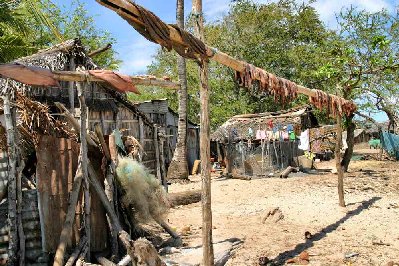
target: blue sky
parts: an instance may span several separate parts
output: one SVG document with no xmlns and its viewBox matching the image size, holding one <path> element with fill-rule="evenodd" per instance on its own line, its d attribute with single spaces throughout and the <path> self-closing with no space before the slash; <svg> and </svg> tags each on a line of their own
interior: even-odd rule
<svg viewBox="0 0 399 266">
<path fill-rule="evenodd" d="M 126 22 L 114 12 L 100 5 L 94 0 L 81 0 L 86 4 L 89 14 L 94 16 L 97 26 L 109 32 L 115 37 L 117 41 L 113 46 L 123 61 L 120 71 L 127 74 L 141 74 L 145 72 L 147 67 L 151 63 L 158 46 L 148 41 L 138 33 Z M 399 0 L 320 0 L 312 4 L 316 9 L 327 26 L 334 28 L 336 24 L 335 21 L 335 14 L 343 8 L 351 5 L 356 6 L 369 11 L 377 11 L 384 8 L 394 12 L 396 5 L 399 5 Z M 164 21 L 168 23 L 175 23 L 175 0 L 136 0 L 135 2 L 152 11 Z M 208 21 L 214 21 L 221 18 L 227 11 L 229 7 L 230 0 L 203 0 L 204 13 Z M 54 0 L 54 2 L 69 8 L 71 0 Z M 191 1 L 185 0 L 185 12 L 187 16 L 191 10 Z M 384 116 L 376 115 L 377 120 L 384 120 Z M 270 0 L 257 0 L 257 2 L 263 3 L 270 2 Z M 304 1 L 298 0 L 299 3 Z"/>
</svg>

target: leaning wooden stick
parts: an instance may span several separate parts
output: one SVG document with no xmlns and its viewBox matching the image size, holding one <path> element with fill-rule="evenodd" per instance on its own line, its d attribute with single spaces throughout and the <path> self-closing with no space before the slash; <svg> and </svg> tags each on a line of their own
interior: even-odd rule
<svg viewBox="0 0 399 266">
<path fill-rule="evenodd" d="M 55 101 L 55 106 L 65 113 L 63 113 L 63 114 L 67 120 L 72 126 L 75 130 L 76 132 L 80 132 L 80 127 L 79 123 L 70 112 L 62 103 L 56 102 Z M 95 147 L 97 147 L 97 145 L 90 136 L 91 135 L 86 134 L 86 140 L 88 145 Z"/>
<path fill-rule="evenodd" d="M 67 244 L 72 234 L 72 230 L 73 222 L 75 217 L 75 213 L 76 205 L 78 201 L 82 180 L 83 175 L 80 167 L 81 163 L 80 156 L 79 158 L 79 162 L 77 170 L 73 182 L 72 189 L 69 200 L 67 212 L 63 226 L 60 237 L 60 240 L 56 252 L 54 260 L 53 266 L 62 266 L 64 261 L 64 256 Z"/>
<path fill-rule="evenodd" d="M 85 100 L 84 88 L 88 84 L 86 83 L 77 82 L 77 88 L 78 96 L 80 107 L 80 130 L 81 152 L 81 162 L 82 172 L 84 183 L 84 224 L 85 234 L 87 238 L 87 248 L 86 259 L 90 262 L 91 238 L 91 226 L 90 215 L 91 211 L 90 204 L 90 196 L 87 165 L 88 161 L 87 134 L 87 123 L 86 125 L 87 117 L 87 108 Z"/>
<path fill-rule="evenodd" d="M 75 265 L 75 263 L 78 258 L 79 257 L 82 250 L 86 245 L 87 244 L 87 240 L 85 236 L 81 238 L 79 244 L 75 249 L 66 263 L 65 266 L 71 266 Z"/>
<path fill-rule="evenodd" d="M 103 153 L 108 162 L 107 161 L 106 171 L 105 188 L 105 192 L 108 199 L 112 204 L 114 201 L 114 180 L 115 166 L 113 161 L 111 157 L 110 151 L 107 145 L 106 145 L 104 137 L 100 124 L 97 123 L 95 126 L 95 131 L 97 138 L 98 138 L 103 151 Z M 108 224 L 111 231 L 111 250 L 113 255 L 117 256 L 118 252 L 118 247 L 117 232 L 114 226 L 109 217 L 107 217 Z"/>
<path fill-rule="evenodd" d="M 115 213 L 110 202 L 108 200 L 104 190 L 101 185 L 99 181 L 96 173 L 90 161 L 88 164 L 89 180 L 94 190 L 97 194 L 111 220 L 115 227 L 118 232 L 118 236 L 121 242 L 126 249 L 127 250 L 127 254 L 131 257 L 133 261 L 142 260 L 142 258 L 146 258 L 147 254 L 144 253 L 148 250 L 153 250 L 154 248 L 148 241 L 147 245 L 147 249 L 139 248 L 136 249 L 134 245 L 135 243 L 127 232 L 123 230 L 118 218 Z M 150 265 L 158 266 L 162 266 L 162 261 L 158 256 L 152 255 L 152 261 L 155 263 Z"/>
</svg>

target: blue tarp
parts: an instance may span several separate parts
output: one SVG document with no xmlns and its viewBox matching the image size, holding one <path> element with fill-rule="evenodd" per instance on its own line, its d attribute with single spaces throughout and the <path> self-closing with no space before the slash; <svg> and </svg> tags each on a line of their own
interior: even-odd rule
<svg viewBox="0 0 399 266">
<path fill-rule="evenodd" d="M 399 135 L 394 134 L 386 132 L 382 132 L 381 141 L 382 139 L 382 146 L 388 153 L 389 154 L 395 157 L 396 157 L 397 160 L 399 160 Z"/>
</svg>

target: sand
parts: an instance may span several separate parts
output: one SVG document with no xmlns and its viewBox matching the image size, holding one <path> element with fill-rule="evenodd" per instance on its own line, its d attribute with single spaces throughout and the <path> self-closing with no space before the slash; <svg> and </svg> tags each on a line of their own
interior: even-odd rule
<svg viewBox="0 0 399 266">
<path fill-rule="evenodd" d="M 399 262 L 399 162 L 367 160 L 351 162 L 350 171 L 345 178 L 345 199 L 347 207 L 338 207 L 337 176 L 333 174 L 291 175 L 288 179 L 268 178 L 248 181 L 242 180 L 222 179 L 215 175 L 212 181 L 212 191 L 213 231 L 214 243 L 234 237 L 244 240 L 243 244 L 236 250 L 234 255 L 226 265 L 259 265 L 259 257 L 267 257 L 278 265 L 284 265 L 287 259 L 295 257 L 305 250 L 310 254 L 310 265 L 387 265 L 389 261 Z M 171 210 L 168 216 L 169 223 L 180 232 L 184 232 L 183 240 L 189 246 L 193 247 L 201 244 L 201 206 L 199 202 L 191 205 L 178 207 Z M 172 184 L 169 189 L 171 193 L 201 188 L 200 176 L 192 176 L 189 184 Z M 285 217 L 276 223 L 273 219 L 268 219 L 262 224 L 262 219 L 270 209 L 279 208 Z M 328 168 L 335 164 L 331 161 L 318 167 Z M 307 230 L 312 234 L 312 238 L 307 240 L 304 236 Z"/>
</svg>

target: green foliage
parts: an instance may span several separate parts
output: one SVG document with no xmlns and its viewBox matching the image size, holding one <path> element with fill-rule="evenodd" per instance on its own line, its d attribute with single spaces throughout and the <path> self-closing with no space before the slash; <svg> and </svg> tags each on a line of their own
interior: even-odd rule
<svg viewBox="0 0 399 266">
<path fill-rule="evenodd" d="M 13 7 L 3 2 L 0 6 L 0 63 L 7 62 L 17 57 L 28 55 L 30 53 L 36 51 L 36 47 L 32 43 L 27 41 L 29 34 L 29 30 L 20 14 L 13 9 Z"/>
<path fill-rule="evenodd" d="M 397 56 L 399 52 L 398 39 L 398 14 L 391 14 L 384 10 L 372 13 L 352 8 L 341 11 L 338 17 L 339 29 L 337 38 L 330 38 L 328 43 L 329 47 L 326 56 L 328 62 L 320 68 L 317 73 L 321 79 L 325 78 L 330 80 L 331 85 L 335 85 L 341 95 L 348 99 L 354 99 L 362 111 L 373 112 L 384 109 L 394 111 L 399 92 L 398 85 L 398 72 L 399 60 Z"/>
<path fill-rule="evenodd" d="M 324 83 L 320 81 L 317 70 L 323 66 L 325 40 L 333 33 L 325 29 L 316 12 L 311 6 L 304 4 L 299 5 L 293 0 L 286 0 L 275 3 L 261 4 L 246 0 L 239 0 L 232 3 L 228 14 L 220 21 L 207 24 L 205 28 L 206 43 L 232 56 L 258 66 L 278 75 L 312 88 L 324 89 Z M 211 127 L 215 128 L 234 115 L 243 113 L 273 111 L 282 108 L 288 108 L 275 102 L 272 98 L 257 94 L 251 95 L 244 89 L 238 88 L 234 81 L 234 72 L 228 68 L 210 61 L 209 79 L 211 91 L 210 99 L 211 117 Z M 189 110 L 188 116 L 191 120 L 198 121 L 199 108 L 198 67 L 191 60 L 188 64 Z M 148 72 L 155 75 L 168 75 L 175 79 L 177 77 L 176 60 L 174 54 L 164 52 L 160 50 L 155 59 L 153 64 L 149 67 Z M 171 93 L 161 94 L 171 99 L 172 107 L 177 98 Z M 302 103 L 307 99 L 300 97 L 294 104 Z M 156 98 L 156 94 L 151 94 L 145 96 Z"/>
<path fill-rule="evenodd" d="M 111 37 L 109 33 L 97 28 L 94 22 L 94 18 L 88 14 L 84 4 L 78 0 L 71 1 L 68 6 L 62 8 L 52 3 L 51 0 L 23 0 L 11 8 L 7 5 L 0 5 L 0 25 L 2 30 L 0 32 L 0 61 L 5 62 L 10 61 L 21 56 L 28 55 L 38 50 L 61 42 L 68 39 L 76 38 L 80 38 L 88 51 L 102 47 L 109 43 L 114 43 L 115 39 Z M 93 60 L 100 66 L 106 68 L 116 69 L 121 62 L 116 57 L 116 52 L 111 49 L 97 56 Z"/>
</svg>

